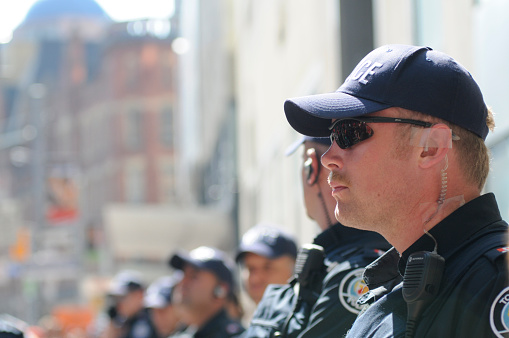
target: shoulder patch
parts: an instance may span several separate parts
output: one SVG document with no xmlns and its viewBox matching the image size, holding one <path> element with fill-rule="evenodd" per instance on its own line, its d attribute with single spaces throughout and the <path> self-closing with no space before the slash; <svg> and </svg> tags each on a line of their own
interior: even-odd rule
<svg viewBox="0 0 509 338">
<path fill-rule="evenodd" d="M 150 327 L 148 323 L 144 320 L 140 320 L 135 323 L 132 329 L 132 336 L 136 338 L 145 338 L 150 336 Z"/>
<path fill-rule="evenodd" d="M 509 333 L 509 287 L 507 287 L 499 293 L 496 298 L 492 304 L 490 312 L 490 325 L 497 338 L 498 337 L 507 337 Z"/>
<path fill-rule="evenodd" d="M 509 247 L 498 247 L 500 248 L 495 248 L 487 251 L 484 255 L 492 261 L 494 261 L 501 256 L 507 254 L 509 251 Z"/>
<path fill-rule="evenodd" d="M 226 333 L 228 333 L 230 335 L 237 334 L 241 332 L 242 331 L 242 327 L 239 324 L 235 323 L 229 323 L 226 327 Z"/>
<path fill-rule="evenodd" d="M 355 314 L 358 314 L 362 308 L 361 304 L 357 304 L 357 301 L 361 295 L 365 294 L 369 290 L 363 279 L 364 268 L 359 268 L 351 271 L 343 277 L 340 283 L 339 288 L 339 298 L 342 305 L 349 311 Z"/>
</svg>

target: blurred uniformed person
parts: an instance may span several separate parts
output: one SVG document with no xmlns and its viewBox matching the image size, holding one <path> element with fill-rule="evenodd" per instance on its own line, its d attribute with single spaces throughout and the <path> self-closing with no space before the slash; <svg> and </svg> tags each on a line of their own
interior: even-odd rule
<svg viewBox="0 0 509 338">
<path fill-rule="evenodd" d="M 173 304 L 172 300 L 174 287 L 183 278 L 179 270 L 171 276 L 164 276 L 159 278 L 149 285 L 145 293 L 144 302 L 145 307 L 149 310 L 150 317 L 158 337 L 163 338 L 182 330 L 182 324 L 178 310 Z"/>
<path fill-rule="evenodd" d="M 182 309 L 184 322 L 188 325 L 187 329 L 176 336 L 181 337 L 193 337 L 197 338 L 204 337 L 210 338 L 217 337 L 235 337 L 241 334 L 244 330 L 240 323 L 229 316 L 227 309 L 231 299 L 231 295 L 236 291 L 233 275 L 234 264 L 221 250 L 209 247 L 202 246 L 193 250 L 189 253 L 179 252 L 173 255 L 170 260 L 170 265 L 176 269 L 183 271 L 183 279 L 175 289 L 174 300 Z"/>
<path fill-rule="evenodd" d="M 1 317 L 0 318 L 0 338 L 23 338 L 26 336 L 24 332 L 24 328 L 23 328 L 18 325 L 17 325 L 7 318 L 4 317 L 9 317 L 11 316 L 3 316 Z M 17 318 L 12 317 L 13 319 L 17 320 Z"/>
<path fill-rule="evenodd" d="M 105 338 L 158 338 L 147 311 L 144 307 L 144 293 L 145 287 L 139 272 L 135 271 L 126 270 L 117 274 L 112 281 L 107 295 L 109 305 L 107 311 L 110 321 L 105 331 L 102 336 Z"/>
<path fill-rule="evenodd" d="M 295 337 L 339 337 L 345 334 L 352 324 L 360 310 L 356 302 L 360 295 L 367 291 L 362 278 L 364 267 L 380 256 L 390 246 L 381 236 L 375 233 L 348 228 L 337 222 L 334 216 L 336 202 L 332 196 L 327 182 L 328 172 L 320 163 L 320 158 L 327 150 L 331 143 L 330 138 L 318 138 L 304 137 L 287 149 L 287 155 L 294 153 L 299 147 L 303 147 L 302 160 L 302 179 L 304 199 L 307 215 L 317 223 L 321 231 L 315 238 L 312 245 L 304 245 L 297 258 L 296 277 L 287 285 L 270 285 L 265 293 L 254 314 L 249 327 L 246 332 L 246 337 L 270 337 L 274 336 Z"/>
<path fill-rule="evenodd" d="M 258 305 L 265 291 L 266 287 L 270 284 L 286 284 L 292 276 L 297 254 L 297 245 L 295 239 L 276 225 L 268 223 L 260 223 L 248 230 L 243 236 L 239 246 L 236 261 L 241 264 L 242 269 L 243 283 L 249 297 Z"/>
</svg>

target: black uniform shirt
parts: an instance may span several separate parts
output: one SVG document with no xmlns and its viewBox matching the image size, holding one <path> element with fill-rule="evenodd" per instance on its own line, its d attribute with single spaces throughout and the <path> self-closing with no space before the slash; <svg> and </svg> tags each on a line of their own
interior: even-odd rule
<svg viewBox="0 0 509 338">
<path fill-rule="evenodd" d="M 121 334 L 122 337 L 127 338 L 157 338 L 157 334 L 155 329 L 150 319 L 147 309 L 143 309 L 134 316 L 126 321 L 122 326 L 122 331 L 126 334 Z"/>
<path fill-rule="evenodd" d="M 414 337 L 508 337 L 509 311 L 508 266 L 506 257 L 507 247 L 507 223 L 502 220 L 493 194 L 486 194 L 471 201 L 455 211 L 429 231 L 438 242 L 438 252 L 445 260 L 445 267 L 438 295 L 419 317 Z M 424 235 L 398 257 L 393 249 L 365 270 L 365 279 L 371 292 L 363 297 L 364 301 L 377 300 L 368 309 L 357 318 L 347 337 L 405 337 L 407 305 L 402 297 L 402 283 L 383 292 L 387 285 L 388 276 L 393 276 L 398 272 L 404 276 L 408 256 L 419 251 L 433 251 L 434 243 L 430 236 Z M 380 265 L 384 267 L 385 274 L 376 270 Z M 387 271 L 392 264 L 392 273 Z"/>
<path fill-rule="evenodd" d="M 325 261 L 328 271 L 322 282 L 321 292 L 313 305 L 309 306 L 304 302 L 295 309 L 296 299 L 295 291 L 292 285 L 269 285 L 251 320 L 250 326 L 246 332 L 245 337 L 273 337 L 281 334 L 285 337 L 335 337 L 345 333 L 356 317 L 360 309 L 356 303 L 359 294 L 365 291 L 362 275 L 365 266 L 381 255 L 391 246 L 379 234 L 345 227 L 338 223 L 318 235 L 313 243 L 323 247 L 326 257 Z"/>
<path fill-rule="evenodd" d="M 245 330 L 240 323 L 234 320 L 229 317 L 224 309 L 222 309 L 213 317 L 206 323 L 202 327 L 197 330 L 193 327 L 189 327 L 182 332 L 175 334 L 169 337 L 182 338 L 215 338 L 238 337 L 242 334 Z"/>
</svg>

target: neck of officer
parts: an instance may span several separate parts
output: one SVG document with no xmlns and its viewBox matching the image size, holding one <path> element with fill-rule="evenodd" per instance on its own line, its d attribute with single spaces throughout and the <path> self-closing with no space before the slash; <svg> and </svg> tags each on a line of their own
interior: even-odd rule
<svg viewBox="0 0 509 338">
<path fill-rule="evenodd" d="M 476 186 L 466 183 L 459 171 L 449 168 L 447 190 L 445 197 L 442 203 L 438 202 L 442 187 L 440 182 L 427 180 L 424 178 L 412 188 L 410 194 L 408 201 L 409 207 L 400 214 L 393 218 L 393 226 L 385 228 L 384 233 L 380 232 L 395 248 L 400 254 L 408 248 L 428 231 L 434 227 L 453 212 L 466 203 L 480 196 L 480 192 Z M 436 182 L 431 184 L 424 182 Z M 417 196 L 415 192 L 419 192 Z"/>
<path fill-rule="evenodd" d="M 201 328 L 211 320 L 215 316 L 227 306 L 224 299 L 215 298 L 213 302 L 206 306 L 200 306 L 199 308 L 195 308 L 189 315 L 188 320 L 188 324 Z"/>
</svg>

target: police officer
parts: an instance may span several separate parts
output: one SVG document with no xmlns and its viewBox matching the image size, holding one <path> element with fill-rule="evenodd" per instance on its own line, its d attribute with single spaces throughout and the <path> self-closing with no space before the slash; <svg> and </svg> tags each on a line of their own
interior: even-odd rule
<svg viewBox="0 0 509 338">
<path fill-rule="evenodd" d="M 484 141 L 489 131 L 494 125 L 492 116 L 483 99 L 480 89 L 468 71 L 451 57 L 427 47 L 400 45 L 386 45 L 371 51 L 359 64 L 336 92 L 290 99 L 285 102 L 285 113 L 290 124 L 301 133 L 314 136 L 330 136 L 333 141 L 331 148 L 322 156 L 322 164 L 330 170 L 329 183 L 337 203 L 335 217 L 349 227 L 378 231 L 395 247 L 366 269 L 365 278 L 370 291 L 359 300 L 369 306 L 357 319 L 347 337 L 507 337 L 509 287 L 506 249 L 507 223 L 502 220 L 493 194 L 481 194 L 489 169 L 489 153 Z M 393 282 L 401 274 L 404 281 L 395 286 Z"/>
<path fill-rule="evenodd" d="M 183 252 L 177 252 L 170 258 L 170 265 L 176 269 L 183 271 L 183 279 L 175 289 L 174 302 L 183 308 L 183 319 L 189 327 L 177 337 L 193 337 L 197 338 L 204 337 L 210 338 L 217 337 L 235 337 L 241 334 L 244 330 L 240 323 L 228 316 L 227 307 L 235 290 L 235 285 L 233 275 L 233 262 L 221 251 L 215 248 L 200 246 L 189 253 Z"/>
<path fill-rule="evenodd" d="M 109 306 L 107 310 L 110 322 L 102 336 L 106 338 L 157 338 L 155 330 L 150 320 L 149 315 L 143 304 L 145 287 L 139 272 L 130 270 L 125 270 L 120 272 L 113 278 L 107 295 Z"/>
<path fill-rule="evenodd" d="M 144 298 L 144 305 L 149 311 L 150 317 L 159 338 L 163 338 L 167 337 L 183 329 L 178 309 L 176 309 L 172 303 L 172 298 L 174 287 L 182 279 L 182 275 L 179 271 L 170 276 L 164 276 L 157 279 L 147 288 Z"/>
<path fill-rule="evenodd" d="M 255 312 L 246 334 L 249 337 L 271 337 L 275 336 L 294 337 L 310 337 L 341 336 L 350 328 L 360 309 L 356 302 L 359 296 L 367 290 L 361 276 L 365 266 L 380 256 L 382 252 L 391 246 L 378 234 L 345 227 L 337 222 L 334 217 L 335 201 L 330 194 L 330 189 L 327 182 L 328 171 L 320 165 L 320 156 L 327 151 L 331 143 L 329 138 L 317 138 L 303 137 L 288 149 L 287 155 L 291 154 L 303 145 L 302 166 L 302 180 L 305 206 L 308 216 L 317 222 L 322 232 L 314 239 L 313 246 L 304 246 L 297 261 L 300 268 L 297 277 L 285 286 L 270 285 Z"/>
<path fill-rule="evenodd" d="M 243 269 L 243 283 L 250 298 L 258 305 L 265 291 L 266 287 L 270 284 L 286 284 L 292 276 L 297 254 L 297 245 L 295 239 L 290 235 L 274 224 L 267 223 L 263 222 L 258 224 L 247 231 L 243 236 L 237 252 L 236 261 L 240 264 Z"/>
<path fill-rule="evenodd" d="M 24 329 L 15 324 L 3 317 L 0 317 L 0 338 L 24 338 L 25 334 Z"/>
</svg>

